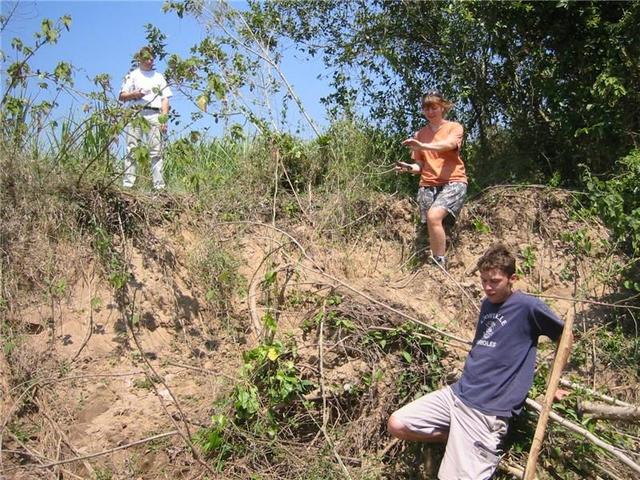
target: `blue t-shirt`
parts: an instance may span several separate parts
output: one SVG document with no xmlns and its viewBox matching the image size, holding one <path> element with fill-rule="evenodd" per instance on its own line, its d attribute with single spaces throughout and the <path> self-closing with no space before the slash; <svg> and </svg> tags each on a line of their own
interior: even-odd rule
<svg viewBox="0 0 640 480">
<path fill-rule="evenodd" d="M 516 290 L 502 303 L 496 305 L 485 299 L 482 304 L 472 348 L 466 360 L 462 376 L 452 387 L 457 397 L 468 406 L 488 415 L 509 417 L 520 412 L 533 381 L 537 346 L 539 336 L 544 335 L 555 341 L 561 336 L 564 323 L 543 301 Z"/>
</svg>

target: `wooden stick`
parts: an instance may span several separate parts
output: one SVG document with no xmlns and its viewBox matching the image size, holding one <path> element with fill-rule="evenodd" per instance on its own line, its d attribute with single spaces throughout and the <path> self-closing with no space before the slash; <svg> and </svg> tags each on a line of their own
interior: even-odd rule
<svg viewBox="0 0 640 480">
<path fill-rule="evenodd" d="M 570 315 L 566 320 L 548 382 L 543 404 L 534 435 L 525 470 L 524 480 L 534 480 L 537 461 L 541 448 L 550 413 L 562 371 L 570 354 L 572 342 L 572 338 L 573 316 Z"/>
</svg>

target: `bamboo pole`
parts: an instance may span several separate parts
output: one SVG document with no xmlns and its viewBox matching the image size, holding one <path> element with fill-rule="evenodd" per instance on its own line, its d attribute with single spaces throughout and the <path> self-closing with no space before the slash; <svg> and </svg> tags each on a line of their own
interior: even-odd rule
<svg viewBox="0 0 640 480">
<path fill-rule="evenodd" d="M 533 480 L 535 476 L 537 460 L 540 452 L 546 428 L 554 399 L 562 371 L 570 354 L 573 336 L 572 337 L 573 316 L 569 315 L 565 322 L 556 355 L 549 378 L 541 412 L 538 421 L 534 435 L 525 470 L 524 480 Z"/>
</svg>

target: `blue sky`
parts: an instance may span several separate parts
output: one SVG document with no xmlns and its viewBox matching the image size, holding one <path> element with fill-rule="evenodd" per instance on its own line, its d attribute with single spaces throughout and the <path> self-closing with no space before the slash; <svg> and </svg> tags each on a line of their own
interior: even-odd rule
<svg viewBox="0 0 640 480">
<path fill-rule="evenodd" d="M 40 30 L 40 24 L 45 17 L 55 20 L 64 15 L 72 16 L 71 32 L 64 32 L 56 45 L 43 47 L 30 64 L 32 68 L 51 71 L 59 61 L 68 61 L 77 69 L 74 74 L 75 88 L 83 92 L 95 89 L 90 79 L 101 73 L 106 73 L 111 76 L 113 89 L 117 92 L 123 77 L 130 68 L 132 55 L 146 42 L 144 24 L 153 24 L 166 35 L 166 52 L 188 57 L 190 47 L 202 40 L 205 35 L 204 29 L 191 17 L 179 18 L 172 12 L 162 13 L 162 0 L 132 1 L 107 1 L 103 0 L 63 1 L 47 0 L 10 2 L 2 0 L 2 14 L 6 15 L 17 2 L 17 8 L 10 22 L 2 33 L 2 49 L 9 63 L 16 58 L 10 47 L 12 38 L 20 37 L 26 45 L 33 44 L 34 33 Z M 300 54 L 296 55 L 293 48 L 286 51 L 282 66 L 283 71 L 312 118 L 321 126 L 326 126 L 327 122 L 320 98 L 329 92 L 328 81 L 315 78 L 321 73 L 326 73 L 320 63 L 303 60 Z M 87 100 L 66 93 L 56 99 L 60 106 L 54 114 L 64 119 L 70 112 L 77 112 Z M 196 108 L 175 89 L 171 107 L 183 116 L 183 125 L 188 122 L 189 113 Z M 302 127 L 302 136 L 311 136 L 301 117 L 292 111 L 291 131 Z M 192 127 L 200 129 L 209 125 L 213 134 L 218 134 L 221 128 L 213 126 L 211 118 L 205 118 Z M 177 136 L 187 133 L 182 126 L 173 126 L 171 134 Z M 161 60 L 156 63 L 157 70 L 162 71 L 166 68 Z M 244 8 L 243 2 L 230 2 L 236 8 Z M 44 99 L 48 92 L 39 92 L 40 98 Z"/>
</svg>

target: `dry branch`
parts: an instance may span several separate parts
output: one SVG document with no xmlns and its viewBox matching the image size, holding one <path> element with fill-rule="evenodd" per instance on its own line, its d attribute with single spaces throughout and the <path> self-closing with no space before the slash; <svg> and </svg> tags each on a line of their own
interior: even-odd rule
<svg viewBox="0 0 640 480">
<path fill-rule="evenodd" d="M 258 313 L 257 306 L 257 287 L 260 282 L 258 279 L 258 273 L 268 258 L 282 248 L 285 244 L 280 244 L 265 255 L 260 262 L 257 268 L 255 269 L 249 282 L 249 290 L 247 298 L 247 301 L 253 327 L 253 331 L 257 339 L 261 338 L 263 334 L 262 322 Z"/>
<path fill-rule="evenodd" d="M 626 455 L 614 447 L 599 438 L 587 430 L 577 425 L 562 417 L 551 410 L 549 417 L 554 420 L 560 425 L 580 435 L 594 444 L 606 451 L 636 472 L 640 473 L 640 465 L 639 465 Z M 542 410 L 542 406 L 533 400 L 527 399 L 525 403 L 539 412 Z"/>
<path fill-rule="evenodd" d="M 93 315 L 94 310 L 93 305 L 90 304 L 89 309 L 90 314 L 89 317 L 89 324 L 87 329 L 87 333 L 81 345 L 75 355 L 70 360 L 71 363 L 75 362 L 80 355 L 83 350 L 86 346 L 92 336 L 94 324 Z"/>
<path fill-rule="evenodd" d="M 47 408 L 39 401 L 37 401 L 38 406 L 40 411 L 47 421 L 49 422 L 60 437 L 60 439 L 64 442 L 74 455 L 78 455 L 78 452 L 72 444 L 70 440 L 66 434 L 53 419 L 49 416 L 47 412 Z M 95 472 L 93 468 L 89 462 L 83 459 L 83 464 L 92 478 L 95 477 Z"/>
<path fill-rule="evenodd" d="M 568 381 L 570 380 L 560 379 L 560 384 L 570 388 L 584 391 L 589 394 L 597 398 L 605 401 L 612 404 L 623 407 L 634 407 L 634 405 L 622 401 L 607 395 L 598 392 L 592 389 L 583 386 L 574 382 Z"/>
<path fill-rule="evenodd" d="M 204 373 L 208 375 L 217 376 L 215 377 L 221 376 L 229 380 L 234 382 L 238 381 L 238 379 L 219 371 L 214 371 L 203 368 L 171 361 L 167 361 L 166 364 L 186 369 L 197 371 Z"/>
<path fill-rule="evenodd" d="M 60 465 L 67 464 L 99 457 L 121 450 L 146 443 L 162 438 L 180 434 L 176 429 L 168 432 L 156 435 L 110 449 L 95 453 L 49 463 L 45 464 L 34 464 L 17 466 L 6 469 L 5 472 L 11 472 L 20 469 L 45 469 Z"/>
<path fill-rule="evenodd" d="M 619 420 L 636 421 L 640 419 L 640 407 L 628 406 L 617 406 L 604 404 L 588 401 L 578 401 L 578 410 L 581 415 L 588 415 L 594 418 Z"/>
<path fill-rule="evenodd" d="M 603 302 L 587 299 L 577 299 L 579 298 L 561 296 L 545 294 L 537 294 L 529 293 L 529 295 L 535 296 L 541 298 L 546 298 L 553 299 L 570 301 L 576 303 L 584 303 L 601 306 L 613 308 L 619 308 L 633 310 L 640 310 L 640 306 L 631 305 L 627 304 L 611 303 Z"/>
</svg>

